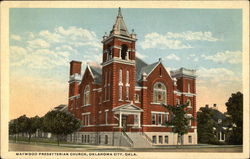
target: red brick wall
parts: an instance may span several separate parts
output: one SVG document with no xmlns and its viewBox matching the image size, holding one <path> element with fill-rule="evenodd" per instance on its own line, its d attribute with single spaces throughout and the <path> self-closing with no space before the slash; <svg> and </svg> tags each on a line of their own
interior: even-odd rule
<svg viewBox="0 0 250 159">
<path fill-rule="evenodd" d="M 71 61 L 70 64 L 70 75 L 72 75 L 76 73 L 80 74 L 81 72 L 81 62 L 77 61 Z"/>
</svg>

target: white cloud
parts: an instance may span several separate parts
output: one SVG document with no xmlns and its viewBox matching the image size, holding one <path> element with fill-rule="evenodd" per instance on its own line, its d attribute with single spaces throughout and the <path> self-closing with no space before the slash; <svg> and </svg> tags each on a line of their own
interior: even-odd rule
<svg viewBox="0 0 250 159">
<path fill-rule="evenodd" d="M 214 55 L 206 56 L 208 55 L 202 55 L 202 57 L 208 60 L 210 60 L 214 62 L 223 63 L 236 64 L 240 64 L 242 61 L 242 52 L 240 51 L 226 51 L 222 52 L 219 52 Z"/>
<path fill-rule="evenodd" d="M 54 48 L 57 50 L 63 50 L 70 51 L 72 53 L 77 53 L 77 50 L 72 47 L 73 46 L 67 45 L 63 45 L 59 47 Z"/>
<path fill-rule="evenodd" d="M 197 58 L 196 56 L 193 60 L 193 61 L 198 62 L 199 60 L 198 56 Z"/>
<path fill-rule="evenodd" d="M 62 28 L 64 27 L 59 27 L 55 28 L 55 32 L 65 36 L 68 37 L 70 37 L 71 40 L 76 40 L 80 38 L 82 38 L 83 41 L 91 41 L 96 39 L 96 34 L 92 31 L 86 30 L 88 29 L 79 28 L 72 26 L 67 29 Z"/>
<path fill-rule="evenodd" d="M 136 52 L 136 56 L 141 59 L 143 59 L 147 57 L 145 54 L 142 54 L 138 52 Z"/>
<path fill-rule="evenodd" d="M 195 62 L 198 62 L 199 60 L 199 55 L 193 54 L 191 54 L 187 56 L 187 60 L 191 60 Z"/>
<path fill-rule="evenodd" d="M 208 31 L 207 32 L 203 32 L 199 31 L 200 32 L 185 31 L 187 32 L 178 33 L 168 32 L 166 33 L 166 37 L 170 39 L 182 39 L 190 41 L 196 41 L 194 40 L 203 41 L 207 41 L 214 42 L 220 40 L 217 38 L 213 37 L 212 33 Z"/>
<path fill-rule="evenodd" d="M 199 31 L 197 32 L 187 31 L 185 32 L 177 33 L 171 32 L 167 32 L 167 33 L 162 35 L 158 33 L 155 32 L 151 33 L 145 35 L 144 40 L 140 44 L 143 49 L 153 48 L 164 49 L 185 49 L 192 48 L 192 46 L 186 41 L 204 41 L 215 42 L 221 40 L 213 36 L 212 32 L 209 31 L 205 32 Z"/>
<path fill-rule="evenodd" d="M 16 55 L 15 58 L 11 58 L 11 65 L 14 66 L 27 66 L 31 68 L 38 69 L 49 69 L 58 66 L 64 66 L 68 64 L 69 62 L 69 53 L 64 51 L 56 51 L 45 49 L 38 49 L 34 51 L 30 52 L 22 48 L 17 48 L 16 46 L 12 46 L 10 52 L 11 55 L 13 56 Z M 18 52 L 19 50 L 19 55 L 17 55 L 15 54 L 17 50 Z M 25 55 L 27 56 L 22 56 Z"/>
<path fill-rule="evenodd" d="M 61 42 L 63 37 L 60 35 L 56 33 L 52 33 L 47 30 L 43 30 L 45 31 L 40 31 L 39 34 L 40 37 L 43 38 L 51 43 L 57 43 Z"/>
<path fill-rule="evenodd" d="M 62 27 L 58 27 L 51 31 L 47 30 L 42 30 L 38 32 L 33 32 L 23 33 L 21 41 L 23 45 L 22 47 L 15 46 L 11 46 L 11 66 L 22 66 L 34 69 L 50 69 L 59 66 L 69 66 L 69 61 L 75 59 L 79 60 L 90 61 L 94 61 L 101 62 L 101 49 L 102 45 L 94 32 L 86 29 L 75 27 L 64 28 Z M 25 54 L 29 56 L 20 56 Z"/>
<path fill-rule="evenodd" d="M 200 84 L 207 85 L 208 87 L 212 85 L 221 86 L 225 86 L 229 87 L 231 83 L 232 84 L 235 83 L 239 83 L 242 81 L 240 76 L 238 75 L 234 72 L 228 69 L 224 68 L 206 68 L 202 67 L 197 70 L 198 80 L 197 82 Z"/>
<path fill-rule="evenodd" d="M 167 36 L 161 35 L 157 33 L 149 33 L 151 34 L 146 34 L 144 38 L 145 38 L 144 41 L 141 42 L 140 45 L 142 48 L 143 49 L 153 48 L 164 49 L 182 49 L 193 48 L 188 44 L 183 44 L 182 41 L 178 40 L 173 40 L 168 38 Z"/>
<path fill-rule="evenodd" d="M 180 59 L 177 55 L 173 54 L 169 54 L 171 55 L 166 56 L 165 59 L 172 60 L 174 60 L 179 61 Z"/>
<path fill-rule="evenodd" d="M 10 58 L 12 63 L 15 63 L 20 61 L 24 59 L 27 54 L 27 50 L 25 48 L 18 46 L 10 46 Z"/>
<path fill-rule="evenodd" d="M 27 42 L 29 46 L 29 47 L 34 48 L 49 48 L 50 46 L 50 44 L 44 40 L 40 39 L 35 39 Z"/>
<path fill-rule="evenodd" d="M 11 46 L 10 49 L 10 55 L 14 57 L 19 56 L 25 56 L 27 53 L 26 49 L 22 47 L 18 46 Z"/>
<path fill-rule="evenodd" d="M 17 41 L 21 41 L 21 37 L 18 35 L 12 34 L 10 38 Z"/>
</svg>

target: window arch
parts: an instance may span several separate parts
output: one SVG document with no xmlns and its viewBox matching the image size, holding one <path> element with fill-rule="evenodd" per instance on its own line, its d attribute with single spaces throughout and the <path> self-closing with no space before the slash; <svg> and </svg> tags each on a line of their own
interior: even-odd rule
<svg viewBox="0 0 250 159">
<path fill-rule="evenodd" d="M 113 59 L 112 58 L 112 50 L 111 46 L 108 46 L 107 51 L 107 60 Z"/>
<path fill-rule="evenodd" d="M 187 86 L 188 88 L 188 93 L 192 92 L 191 91 L 190 83 L 189 82 Z"/>
<path fill-rule="evenodd" d="M 192 107 L 192 103 L 190 99 L 187 99 L 188 107 Z"/>
<path fill-rule="evenodd" d="M 127 55 L 128 46 L 124 44 L 121 46 L 121 57 L 124 61 L 126 59 Z"/>
<path fill-rule="evenodd" d="M 156 103 L 161 103 L 166 104 L 167 96 L 166 86 L 162 83 L 160 82 L 156 82 L 154 85 L 153 90 L 154 88 L 153 97 L 153 102 Z"/>
<path fill-rule="evenodd" d="M 86 87 L 85 85 L 84 94 L 84 98 L 83 99 L 84 105 L 89 105 L 90 103 L 90 88 L 88 84 Z"/>
</svg>

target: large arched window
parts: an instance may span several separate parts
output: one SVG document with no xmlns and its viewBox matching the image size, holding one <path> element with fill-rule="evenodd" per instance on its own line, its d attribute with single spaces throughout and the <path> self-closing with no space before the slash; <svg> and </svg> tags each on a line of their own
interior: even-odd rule
<svg viewBox="0 0 250 159">
<path fill-rule="evenodd" d="M 121 47 L 121 57 L 124 61 L 127 57 L 127 51 L 128 49 L 127 45 L 123 44 Z"/>
<path fill-rule="evenodd" d="M 192 107 L 192 103 L 190 99 L 187 99 L 188 107 Z"/>
<path fill-rule="evenodd" d="M 84 105 L 89 105 L 90 103 L 90 89 L 89 85 L 87 85 L 84 90 L 84 98 L 83 99 Z"/>
<path fill-rule="evenodd" d="M 188 93 L 192 92 L 189 90 L 191 90 L 190 85 L 190 83 L 188 83 Z"/>
<path fill-rule="evenodd" d="M 154 103 L 158 103 L 162 104 L 160 103 L 166 104 L 167 96 L 166 86 L 162 83 L 160 82 L 156 82 L 154 85 L 153 90 L 154 88 L 153 97 L 153 101 Z"/>
<path fill-rule="evenodd" d="M 108 60 L 112 59 L 112 50 L 110 46 L 109 45 L 107 52 L 107 53 L 108 59 L 107 57 Z"/>
</svg>

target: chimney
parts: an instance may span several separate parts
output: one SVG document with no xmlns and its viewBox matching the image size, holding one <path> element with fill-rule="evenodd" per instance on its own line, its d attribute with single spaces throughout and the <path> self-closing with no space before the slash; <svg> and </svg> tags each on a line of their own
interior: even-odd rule
<svg viewBox="0 0 250 159">
<path fill-rule="evenodd" d="M 81 72 L 81 62 L 79 61 L 71 61 L 70 64 L 70 76 L 75 74 L 79 74 L 80 76 Z"/>
</svg>

